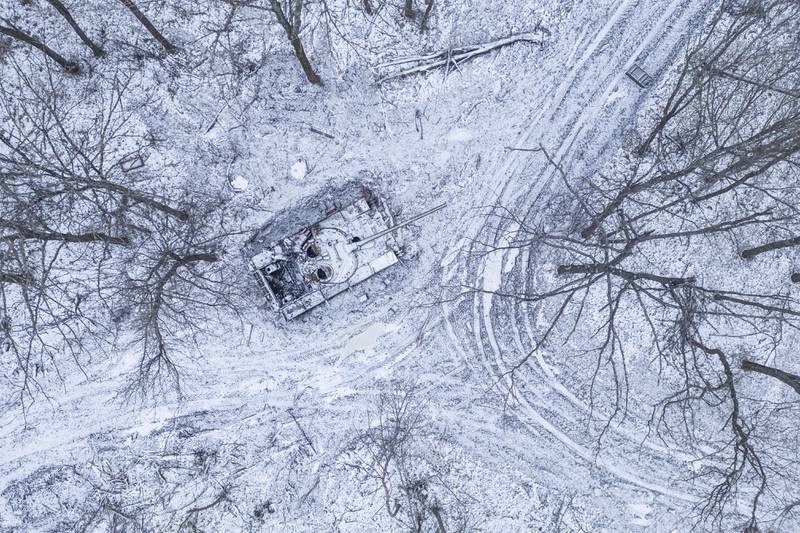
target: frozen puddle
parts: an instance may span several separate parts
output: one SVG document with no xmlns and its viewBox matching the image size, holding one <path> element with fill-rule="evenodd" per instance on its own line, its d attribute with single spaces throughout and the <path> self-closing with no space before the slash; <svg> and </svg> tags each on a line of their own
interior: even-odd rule
<svg viewBox="0 0 800 533">
<path fill-rule="evenodd" d="M 400 325 L 380 322 L 375 322 L 366 328 L 365 330 L 351 338 L 342 350 L 341 358 L 345 358 L 358 352 L 370 353 L 374 352 L 380 338 L 387 334 L 396 332 L 400 329 Z"/>
</svg>

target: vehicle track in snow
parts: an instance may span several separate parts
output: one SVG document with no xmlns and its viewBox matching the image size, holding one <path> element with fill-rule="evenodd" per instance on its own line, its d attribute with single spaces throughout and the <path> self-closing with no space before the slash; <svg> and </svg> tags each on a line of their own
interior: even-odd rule
<svg viewBox="0 0 800 533">
<path fill-rule="evenodd" d="M 595 136 L 593 146 L 603 148 L 613 143 L 613 135 L 619 132 L 612 119 L 635 116 L 636 108 L 628 98 L 619 98 L 615 104 L 605 105 L 624 79 L 624 73 L 640 56 L 647 55 L 649 68 L 664 69 L 673 63 L 682 43 L 703 18 L 706 5 L 674 0 L 655 13 L 636 13 L 642 2 L 626 1 L 619 3 L 602 28 L 597 32 L 552 97 L 534 116 L 516 144 L 515 148 L 533 148 L 542 143 L 569 172 L 574 166 L 576 146 L 582 146 L 584 158 L 589 145 L 585 138 L 591 131 Z M 522 423 L 534 429 L 544 429 L 579 457 L 634 485 L 676 499 L 695 503 L 697 497 L 685 490 L 671 488 L 669 479 L 654 480 L 653 471 L 675 471 L 678 463 L 691 458 L 686 454 L 646 441 L 644 436 L 628 428 L 612 427 L 611 446 L 600 456 L 578 441 L 582 436 L 573 421 L 588 418 L 587 408 L 574 394 L 547 373 L 544 361 L 536 354 L 539 373 L 525 375 L 549 386 L 550 392 L 533 394 L 535 400 L 529 399 L 528 393 L 518 394 L 513 408 Z M 444 315 L 448 318 L 447 331 L 461 358 L 470 359 L 468 354 L 477 351 L 483 374 L 508 387 L 506 372 L 513 362 L 527 352 L 525 344 L 531 345 L 534 339 L 528 306 L 510 300 L 511 316 L 519 317 L 524 323 L 524 337 L 515 320 L 511 320 L 513 334 L 510 339 L 498 339 L 493 322 L 499 315 L 491 294 L 474 293 L 470 313 L 456 312 L 448 305 L 443 306 Z M 535 183 L 527 185 L 522 178 L 530 159 L 530 152 L 511 151 L 485 180 L 490 191 L 475 196 L 489 199 L 489 205 L 500 205 L 516 212 L 530 214 L 552 188 L 555 181 L 556 169 L 546 169 Z M 473 260 L 480 247 L 478 243 L 499 244 L 507 233 L 514 231 L 507 222 L 491 224 L 491 214 L 478 224 L 467 219 L 466 246 L 456 259 L 464 274 L 459 281 L 459 285 L 484 288 L 488 256 L 479 261 Z M 515 259 L 515 271 L 522 274 L 508 276 L 503 292 L 527 290 L 528 255 Z M 644 467 L 635 468 L 629 463 L 632 453 L 644 456 Z M 461 339 L 470 331 L 473 341 L 462 348 Z M 603 63 L 605 75 L 597 75 L 596 63 Z M 587 100 L 576 106 L 572 101 L 581 96 Z M 452 283 L 452 279 L 444 275 L 444 283 Z M 547 136 L 546 132 L 555 132 L 555 139 Z M 666 42 L 667 50 L 656 48 Z M 613 47 L 610 56 L 603 51 Z M 603 154 L 591 154 L 600 160 Z"/>
</svg>

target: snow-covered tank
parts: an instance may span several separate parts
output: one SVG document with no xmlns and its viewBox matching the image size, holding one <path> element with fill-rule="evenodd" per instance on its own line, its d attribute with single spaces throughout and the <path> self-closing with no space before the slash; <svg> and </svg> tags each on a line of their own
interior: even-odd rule
<svg viewBox="0 0 800 533">
<path fill-rule="evenodd" d="M 385 202 L 366 187 L 361 187 L 359 194 L 340 207 L 330 208 L 321 219 L 283 237 L 275 239 L 268 238 L 287 225 L 278 221 L 252 238 L 246 249 L 250 255 L 249 267 L 273 308 L 288 320 L 296 317 L 397 263 L 399 250 L 393 231 L 444 206 L 438 207 L 401 224 L 395 225 Z M 308 207 L 298 209 L 301 214 L 309 211 Z"/>
</svg>

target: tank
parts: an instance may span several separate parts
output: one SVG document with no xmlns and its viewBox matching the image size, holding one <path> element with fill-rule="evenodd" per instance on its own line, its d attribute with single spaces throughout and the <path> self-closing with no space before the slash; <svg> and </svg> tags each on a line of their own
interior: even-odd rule
<svg viewBox="0 0 800 533">
<path fill-rule="evenodd" d="M 346 190 L 328 195 L 345 201 L 344 205 L 328 208 L 320 219 L 294 231 L 290 229 L 304 214 L 309 216 L 320 207 L 320 201 L 305 201 L 295 210 L 278 217 L 251 239 L 246 248 L 250 269 L 271 307 L 287 320 L 293 319 L 329 300 L 339 294 L 387 269 L 398 262 L 399 247 L 395 239 L 396 230 L 444 206 L 440 206 L 401 224 L 395 224 L 384 200 L 367 187 L 360 186 L 357 196 Z M 278 237 L 283 230 L 289 234 Z"/>
</svg>

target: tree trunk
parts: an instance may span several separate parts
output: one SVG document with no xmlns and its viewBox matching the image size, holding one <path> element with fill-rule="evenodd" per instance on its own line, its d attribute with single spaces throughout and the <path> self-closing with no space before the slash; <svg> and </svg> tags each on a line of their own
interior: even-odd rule
<svg viewBox="0 0 800 533">
<path fill-rule="evenodd" d="M 83 184 L 94 188 L 118 193 L 131 199 L 149 206 L 184 222 L 189 220 L 190 215 L 187 211 L 172 207 L 146 194 L 139 192 L 117 183 L 105 180 L 99 180 L 77 177 L 76 180 Z"/>
<path fill-rule="evenodd" d="M 127 246 L 131 244 L 130 238 L 124 237 L 113 236 L 102 232 L 92 232 L 77 234 L 49 231 L 45 231 L 38 229 L 27 227 L 17 222 L 0 219 L 0 228 L 11 230 L 15 233 L 0 235 L 0 242 L 7 242 L 31 239 L 43 241 L 59 241 L 73 243 L 85 243 L 100 242 L 108 244 Z"/>
<path fill-rule="evenodd" d="M 428 28 L 428 23 L 432 9 L 434 4 L 434 0 L 425 0 L 426 8 L 422 16 L 420 27 L 420 31 L 425 32 Z"/>
<path fill-rule="evenodd" d="M 9 283 L 14 284 L 25 285 L 34 281 L 33 276 L 29 273 L 18 273 L 4 272 L 0 271 L 0 283 Z"/>
<path fill-rule="evenodd" d="M 170 54 L 177 52 L 178 49 L 169 41 L 165 38 L 145 15 L 139 9 L 132 0 L 120 0 L 131 12 L 149 32 L 165 49 Z"/>
<path fill-rule="evenodd" d="M 321 79 L 314 70 L 305 52 L 301 41 L 299 37 L 296 36 L 290 39 L 296 56 L 300 63 L 309 82 L 313 84 L 321 84 Z"/>
<path fill-rule="evenodd" d="M 65 58 L 53 50 L 37 39 L 15 28 L 0 26 L 0 34 L 4 34 L 23 42 L 38 49 L 46 54 L 50 58 L 56 62 L 68 73 L 77 73 L 81 70 L 78 64 Z"/>
<path fill-rule="evenodd" d="M 793 388 L 800 395 L 800 376 L 795 375 L 775 368 L 764 366 L 744 359 L 741 364 L 741 368 L 746 371 L 756 372 L 765 375 L 772 377 L 779 380 Z"/>
<path fill-rule="evenodd" d="M 405 0 L 404 9 L 404 16 L 409 19 L 413 20 L 415 17 L 413 7 L 413 0 Z"/>
<path fill-rule="evenodd" d="M 782 240 L 769 243 L 749 249 L 747 249 L 741 252 L 741 257 L 747 259 L 751 258 L 762 253 L 800 245 L 800 236 L 788 239 Z"/>
<path fill-rule="evenodd" d="M 321 79 L 314 70 L 305 52 L 299 33 L 301 21 L 302 0 L 295 0 L 295 9 L 293 15 L 293 24 L 289 22 L 280 5 L 278 0 L 271 0 L 271 7 L 279 23 L 283 28 L 293 48 L 295 54 L 302 67 L 305 74 L 309 82 L 313 84 L 321 84 Z"/>
<path fill-rule="evenodd" d="M 68 10 L 60 0 L 47 0 L 63 17 L 69 24 L 86 46 L 88 46 L 92 51 L 95 57 L 102 57 L 105 53 L 103 49 L 92 41 L 77 23 Z"/>
<path fill-rule="evenodd" d="M 437 523 L 438 529 L 438 533 L 446 533 L 446 528 L 441 514 L 441 510 L 439 506 L 435 505 L 431 507 L 432 514 L 433 513 Z"/>
</svg>

